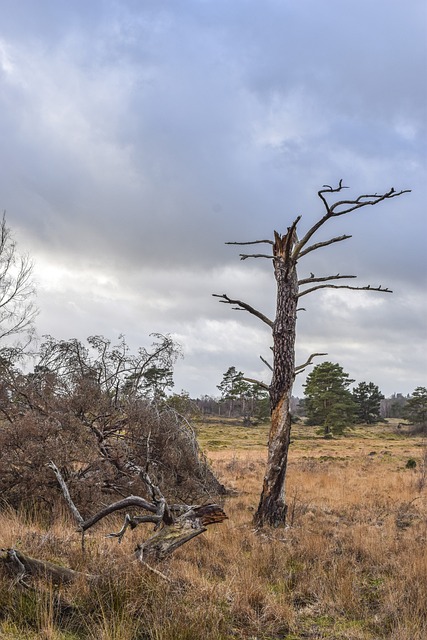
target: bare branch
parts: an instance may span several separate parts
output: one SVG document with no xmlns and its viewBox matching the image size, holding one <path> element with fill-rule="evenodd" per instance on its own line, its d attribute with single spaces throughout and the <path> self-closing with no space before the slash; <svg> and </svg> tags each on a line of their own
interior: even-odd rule
<svg viewBox="0 0 427 640">
<path fill-rule="evenodd" d="M 331 280 L 342 279 L 355 278 L 358 276 L 350 275 L 343 275 L 337 274 L 333 276 L 319 277 L 315 277 L 315 276 L 298 281 L 298 286 L 318 282 L 322 282 Z"/>
<path fill-rule="evenodd" d="M 409 192 L 410 190 L 395 191 L 393 187 L 388 191 L 382 194 L 370 194 L 362 195 L 353 200 L 341 200 L 329 205 L 326 195 L 339 192 L 347 187 L 343 186 L 341 179 L 337 188 L 333 188 L 328 185 L 324 185 L 324 188 L 318 191 L 318 195 L 322 201 L 327 212 L 311 227 L 300 241 L 296 243 L 293 253 L 293 258 L 297 259 L 301 257 L 303 248 L 318 229 L 331 218 L 340 216 L 369 205 L 373 206 L 384 200 L 393 198 Z M 317 245 L 309 248 L 311 250 L 327 245 L 322 242 Z M 304 256 L 308 251 L 306 249 Z"/>
<path fill-rule="evenodd" d="M 267 244 L 274 245 L 273 241 L 268 239 L 263 239 L 265 240 L 260 240 L 244 242 L 225 242 L 226 245 L 238 245 L 242 246 L 246 245 L 263 244 Z"/>
<path fill-rule="evenodd" d="M 389 191 L 383 194 L 371 194 L 361 195 L 354 200 L 345 200 L 339 201 L 330 206 L 329 208 L 333 217 L 344 215 L 354 210 L 370 205 L 375 205 L 386 199 L 390 199 L 412 191 L 410 190 L 402 190 L 397 193 L 392 187 Z M 337 207 L 347 207 L 340 211 L 337 211 Z"/>
<path fill-rule="evenodd" d="M 265 359 L 261 356 L 260 357 L 261 361 L 272 371 L 273 371 L 273 368 L 271 364 Z"/>
<path fill-rule="evenodd" d="M 275 256 L 266 254 L 239 254 L 240 260 L 245 260 L 249 258 L 259 258 L 274 259 Z"/>
<path fill-rule="evenodd" d="M 136 506 L 152 513 L 156 514 L 157 510 L 156 505 L 153 504 L 138 496 L 130 496 L 104 508 L 96 514 L 89 518 L 81 524 L 81 529 L 85 531 L 92 527 L 95 524 L 105 517 L 115 512 L 132 506 Z"/>
<path fill-rule="evenodd" d="M 252 378 L 246 377 L 242 377 L 242 380 L 258 386 L 264 389 L 269 390 L 270 386 L 265 383 L 261 381 Z"/>
<path fill-rule="evenodd" d="M 322 288 L 346 289 L 355 290 L 365 290 L 382 292 L 387 293 L 394 293 L 387 288 L 383 288 L 381 285 L 378 287 L 372 287 L 369 285 L 365 286 L 361 286 L 355 287 L 347 285 L 340 285 L 326 284 L 324 285 L 319 285 L 308 289 L 298 294 L 298 298 L 299 298 L 307 294 Z"/>
<path fill-rule="evenodd" d="M 248 304 L 239 300 L 231 299 L 225 294 L 211 294 L 216 297 L 220 298 L 220 302 L 227 304 L 232 304 L 238 305 L 238 308 L 234 310 L 243 310 L 247 311 L 258 318 L 265 323 L 271 328 L 273 328 L 273 321 L 257 310 Z"/>
<path fill-rule="evenodd" d="M 53 461 L 50 461 L 47 466 L 52 469 L 56 477 L 61 489 L 66 502 L 68 505 L 81 530 L 84 531 L 83 524 L 84 526 L 84 520 L 79 511 L 75 505 L 71 497 L 67 486 L 58 468 Z"/>
<path fill-rule="evenodd" d="M 153 567 L 146 562 L 140 557 L 139 559 L 142 565 L 146 568 L 151 572 L 160 577 L 164 580 L 169 583 L 172 583 L 172 580 L 167 576 L 163 573 L 157 569 Z"/>
<path fill-rule="evenodd" d="M 323 185 L 322 189 L 318 191 L 318 195 L 324 204 L 324 205 L 326 209 L 328 213 L 329 211 L 329 205 L 324 195 L 326 193 L 337 193 L 344 189 L 348 189 L 350 187 L 347 187 L 342 184 L 344 180 L 340 179 L 339 182 L 338 187 L 333 188 L 332 186 L 328 185 Z"/>
<path fill-rule="evenodd" d="M 136 528 L 139 524 L 144 523 L 153 523 L 157 525 L 159 522 L 159 516 L 136 516 L 132 517 L 128 514 L 125 515 L 124 523 L 120 531 L 116 533 L 111 533 L 105 536 L 108 538 L 118 538 L 119 543 L 121 543 L 123 537 L 128 527 L 132 529 Z"/>
<path fill-rule="evenodd" d="M 301 365 L 296 366 L 294 372 L 295 370 L 295 374 L 302 372 L 306 367 L 312 363 L 312 361 L 315 357 L 319 357 L 329 355 L 326 353 L 314 353 L 309 356 L 309 357 L 305 363 Z"/>
<path fill-rule="evenodd" d="M 138 473 L 141 477 L 148 488 L 150 492 L 153 502 L 156 507 L 156 514 L 157 520 L 156 529 L 159 527 L 163 520 L 165 524 L 173 524 L 173 518 L 171 514 L 165 498 L 157 485 L 153 483 L 148 473 L 140 467 L 132 462 L 129 461 L 126 465 L 127 468 Z M 149 439 L 146 445 L 149 446 Z M 149 449 L 148 451 L 148 457 L 149 455 Z"/>
<path fill-rule="evenodd" d="M 327 241 L 321 242 L 311 245 L 306 249 L 305 250 L 300 252 L 298 256 L 300 258 L 311 252 L 315 250 L 323 247 L 328 246 L 334 243 L 349 239 L 353 236 L 350 235 L 344 235 L 336 237 L 335 237 Z"/>
</svg>

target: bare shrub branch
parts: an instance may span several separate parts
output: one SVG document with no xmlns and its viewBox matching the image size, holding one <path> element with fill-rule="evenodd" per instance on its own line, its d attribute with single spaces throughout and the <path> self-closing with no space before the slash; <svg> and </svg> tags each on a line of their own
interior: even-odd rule
<svg viewBox="0 0 427 640">
<path fill-rule="evenodd" d="M 28 255 L 20 255 L 17 250 L 17 245 L 6 222 L 6 216 L 4 212 L 0 224 L 0 339 L 23 334 L 31 335 L 35 318 L 39 313 L 32 300 L 35 294 L 35 288 L 32 280 L 33 264 Z"/>
</svg>

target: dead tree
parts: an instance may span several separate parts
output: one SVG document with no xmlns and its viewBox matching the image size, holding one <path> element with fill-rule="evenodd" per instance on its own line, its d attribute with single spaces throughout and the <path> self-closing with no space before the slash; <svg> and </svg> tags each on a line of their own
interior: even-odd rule
<svg viewBox="0 0 427 640">
<path fill-rule="evenodd" d="M 223 303 L 232 305 L 235 310 L 244 310 L 255 316 L 271 329 L 273 340 L 273 359 L 271 383 L 268 387 L 270 397 L 271 423 L 268 445 L 268 458 L 259 505 L 253 520 L 257 526 L 269 525 L 278 526 L 285 524 L 287 509 L 285 491 L 285 485 L 291 428 L 290 402 L 295 375 L 305 369 L 312 361 L 315 356 L 327 354 L 312 354 L 304 364 L 295 367 L 295 342 L 298 300 L 303 296 L 324 288 L 376 291 L 384 293 L 391 293 L 390 289 L 379 286 L 351 286 L 347 284 L 336 284 L 332 282 L 357 276 L 336 274 L 316 277 L 312 272 L 308 278 L 298 279 L 297 268 L 300 259 L 318 249 L 349 239 L 350 235 L 341 235 L 325 241 L 311 243 L 313 236 L 329 220 L 401 195 L 410 190 L 396 191 L 392 188 L 383 194 L 371 194 L 361 195 L 355 199 L 344 199 L 331 202 L 331 196 L 346 188 L 341 180 L 336 188 L 325 185 L 317 192 L 325 210 L 324 215 L 299 239 L 296 230 L 302 216 L 298 216 L 283 235 L 274 230 L 274 239 L 257 240 L 250 242 L 227 242 L 233 245 L 271 245 L 271 253 L 240 254 L 241 261 L 250 258 L 263 258 L 272 260 L 276 285 L 276 313 L 274 321 L 247 303 L 224 294 L 212 294 Z"/>
<path fill-rule="evenodd" d="M 132 462 L 127 463 L 128 472 L 132 474 L 139 474 L 145 484 L 150 495 L 151 501 L 139 496 L 129 496 L 106 507 L 87 519 L 83 518 L 73 501 L 60 471 L 54 463 L 50 462 L 48 466 L 52 469 L 57 479 L 66 502 L 78 526 L 78 530 L 82 533 L 82 543 L 86 531 L 108 515 L 134 507 L 146 511 L 147 515 L 132 516 L 126 513 L 123 525 L 118 533 L 109 533 L 108 537 L 115 538 L 120 542 L 128 528 L 133 529 L 142 523 L 150 523 L 155 525 L 153 535 L 137 546 L 135 553 L 137 559 L 144 563 L 148 560 L 158 561 L 162 560 L 188 541 L 206 531 L 206 526 L 223 522 L 227 517 L 221 507 L 217 504 L 195 505 L 169 505 L 158 486 L 153 483 L 147 471 Z"/>
<path fill-rule="evenodd" d="M 228 517 L 218 504 L 193 505 L 169 505 L 158 486 L 153 483 L 147 471 L 132 463 L 126 464 L 129 474 L 140 475 L 148 490 L 151 500 L 133 495 L 118 501 L 102 509 L 90 517 L 84 518 L 72 499 L 66 483 L 58 467 L 51 461 L 47 466 L 54 472 L 66 503 L 77 525 L 77 530 L 81 533 L 83 550 L 85 533 L 104 518 L 116 512 L 136 508 L 147 513 L 143 515 L 132 515 L 126 513 L 123 525 L 119 532 L 107 534 L 108 538 L 117 538 L 120 543 L 128 528 L 133 529 L 142 524 L 154 524 L 154 532 L 144 542 L 137 545 L 135 549 L 135 559 L 164 580 L 171 581 L 166 575 L 151 565 L 164 559 L 186 543 L 206 531 L 208 526 L 222 522 Z M 29 579 L 36 578 L 45 578 L 56 584 L 70 583 L 83 578 L 91 582 L 98 580 L 98 575 L 81 573 L 60 565 L 30 557 L 14 548 L 1 548 L 0 553 L 0 568 L 4 565 L 17 584 L 30 588 Z"/>
</svg>

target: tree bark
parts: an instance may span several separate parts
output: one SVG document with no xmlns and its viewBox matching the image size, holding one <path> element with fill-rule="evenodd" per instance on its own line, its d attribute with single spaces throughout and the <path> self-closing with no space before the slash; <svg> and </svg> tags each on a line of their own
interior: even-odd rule
<svg viewBox="0 0 427 640">
<path fill-rule="evenodd" d="M 30 557 L 17 550 L 11 548 L 9 549 L 2 549 L 5 553 L 0 559 L 0 563 L 4 565 L 15 577 L 16 581 L 25 585 L 25 579 L 29 577 L 43 578 L 51 580 L 53 584 L 71 583 L 82 577 L 91 580 L 97 579 L 97 576 L 81 573 L 51 562 L 41 560 Z"/>
<path fill-rule="evenodd" d="M 164 527 L 155 533 L 141 545 L 138 545 L 136 551 L 138 558 L 143 561 L 148 559 L 158 561 L 162 560 L 184 544 L 207 530 L 207 526 L 224 521 L 227 517 L 221 508 L 218 505 L 212 504 L 191 508 L 169 525 Z"/>
<path fill-rule="evenodd" d="M 294 244 L 296 221 L 283 237 L 275 231 L 275 242 L 273 246 L 274 270 L 277 287 L 276 317 L 273 326 L 273 375 L 270 387 L 271 424 L 268 447 L 268 458 L 259 505 L 253 520 L 257 526 L 270 525 L 276 527 L 285 524 L 287 507 L 285 501 L 285 484 L 291 427 L 290 404 L 295 373 L 295 345 L 298 292 L 298 281 L 296 263 L 292 257 L 292 248 Z"/>
</svg>

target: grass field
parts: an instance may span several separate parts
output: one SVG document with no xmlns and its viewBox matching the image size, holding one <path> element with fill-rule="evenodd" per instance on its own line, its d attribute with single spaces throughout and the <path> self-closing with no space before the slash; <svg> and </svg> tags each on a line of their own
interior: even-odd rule
<svg viewBox="0 0 427 640">
<path fill-rule="evenodd" d="M 102 576 L 94 586 L 83 581 L 59 590 L 42 582 L 27 590 L 4 575 L 0 577 L 0 638 L 38 640 L 191 640 L 247 639 L 425 640 L 427 633 L 427 475 L 425 440 L 401 433 L 394 425 L 367 427 L 359 426 L 347 436 L 329 441 L 319 437 L 314 429 L 296 425 L 293 431 L 287 487 L 289 510 L 288 525 L 285 529 L 255 531 L 251 522 L 260 492 L 266 454 L 267 427 L 247 427 L 213 421 L 197 426 L 199 441 L 219 476 L 232 492 L 223 505 L 230 519 L 187 544 L 158 568 L 170 579 L 169 583 L 132 560 L 132 550 L 145 533 L 142 526 L 130 532 L 121 545 L 102 535 L 120 526 L 117 520 L 97 526 L 88 538 L 86 554 L 82 554 L 79 536 L 64 515 L 50 529 L 4 510 L 0 518 L 0 547 L 15 547 L 28 554 Z M 410 458 L 417 462 L 416 468 L 405 468 Z"/>
</svg>

